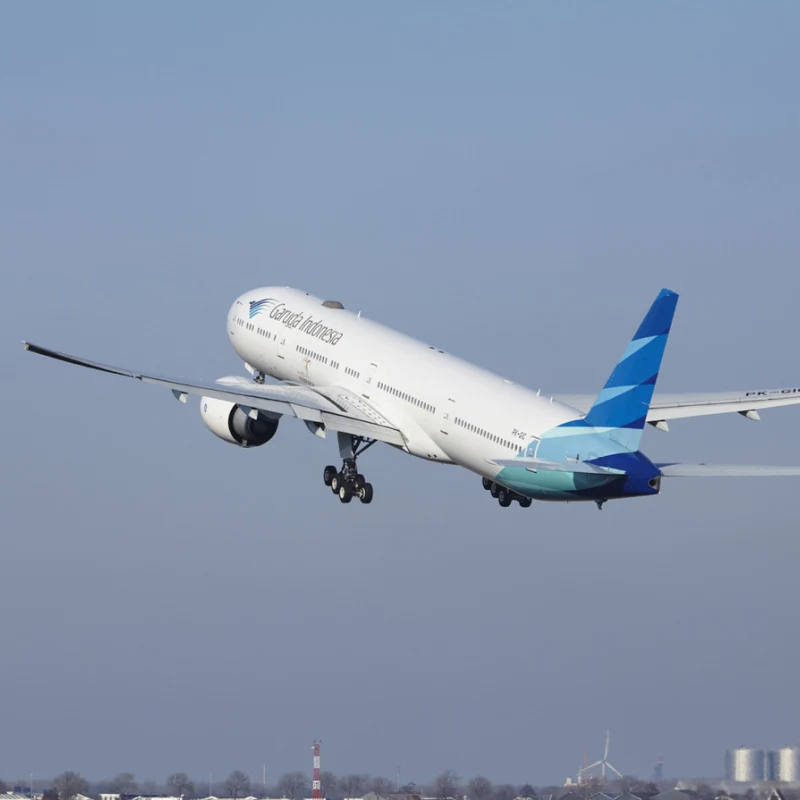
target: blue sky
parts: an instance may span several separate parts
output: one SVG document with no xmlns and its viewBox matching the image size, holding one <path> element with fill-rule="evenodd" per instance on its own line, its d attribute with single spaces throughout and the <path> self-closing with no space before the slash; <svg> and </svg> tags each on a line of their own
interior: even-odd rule
<svg viewBox="0 0 800 800">
<path fill-rule="evenodd" d="M 21 338 L 153 372 L 215 378 L 243 371 L 224 334 L 225 313 L 235 295 L 255 286 L 287 284 L 325 296 L 535 388 L 556 392 L 598 392 L 655 294 L 664 286 L 682 294 L 658 387 L 667 392 L 795 386 L 800 112 L 796 98 L 798 9 L 795 3 L 285 4 L 83 4 L 7 3 L 0 14 L 0 252 L 2 268 L 0 367 L 6 376 L 0 518 L 3 563 L 0 776 L 52 775 L 69 768 L 97 778 L 124 770 L 159 779 L 180 768 L 194 775 L 309 769 L 311 740 L 322 737 L 324 766 L 339 773 L 364 770 L 424 782 L 446 767 L 503 781 L 560 782 L 612 732 L 613 764 L 646 777 L 662 751 L 667 775 L 720 775 L 727 746 L 781 744 L 797 740 L 796 485 L 790 480 L 669 482 L 660 498 L 595 507 L 578 504 L 503 511 L 488 499 L 475 476 L 374 448 L 363 463 L 377 489 L 372 507 L 341 507 L 320 480 L 336 449 L 288 423 L 264 449 L 245 452 L 220 443 L 203 427 L 195 404 L 181 407 L 167 393 L 24 355 Z M 800 416 L 792 409 L 767 412 L 760 424 L 729 418 L 685 421 L 645 435 L 643 447 L 653 458 L 787 464 L 800 461 Z"/>
</svg>

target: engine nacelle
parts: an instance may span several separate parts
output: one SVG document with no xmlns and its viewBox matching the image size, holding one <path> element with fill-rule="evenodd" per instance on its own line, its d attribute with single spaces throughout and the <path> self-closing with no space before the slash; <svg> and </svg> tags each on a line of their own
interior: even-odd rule
<svg viewBox="0 0 800 800">
<path fill-rule="evenodd" d="M 251 412 L 256 414 L 255 419 L 244 409 L 237 404 L 228 401 L 202 396 L 200 406 L 202 419 L 211 432 L 224 441 L 243 447 L 255 447 L 263 445 L 273 438 L 278 428 L 279 417 L 270 416 L 261 411 Z"/>
</svg>

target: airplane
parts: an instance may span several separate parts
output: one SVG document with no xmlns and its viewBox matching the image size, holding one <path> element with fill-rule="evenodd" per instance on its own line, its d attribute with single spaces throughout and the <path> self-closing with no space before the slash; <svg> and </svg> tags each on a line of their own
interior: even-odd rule
<svg viewBox="0 0 800 800">
<path fill-rule="evenodd" d="M 168 388 L 182 404 L 189 395 L 199 395 L 202 421 L 219 439 L 242 448 L 260 447 L 272 440 L 283 417 L 300 419 L 316 437 L 336 436 L 342 467 L 325 466 L 322 480 L 344 504 L 355 498 L 368 505 L 373 499 L 374 487 L 359 470 L 359 458 L 378 441 L 425 460 L 464 467 L 482 477 L 482 485 L 502 507 L 529 507 L 533 501 L 593 501 L 600 510 L 608 500 L 659 495 L 665 477 L 800 475 L 800 467 L 772 467 L 652 462 L 639 448 L 645 425 L 668 431 L 668 420 L 735 412 L 757 421 L 760 410 L 800 403 L 800 388 L 702 394 L 653 395 L 679 295 L 665 288 L 659 293 L 598 396 L 546 396 L 345 309 L 340 301 L 324 300 L 290 287 L 265 287 L 244 293 L 233 302 L 227 316 L 227 336 L 250 376 L 228 376 L 212 382 L 165 377 L 104 364 L 24 342 L 25 349 L 50 358 Z"/>
</svg>

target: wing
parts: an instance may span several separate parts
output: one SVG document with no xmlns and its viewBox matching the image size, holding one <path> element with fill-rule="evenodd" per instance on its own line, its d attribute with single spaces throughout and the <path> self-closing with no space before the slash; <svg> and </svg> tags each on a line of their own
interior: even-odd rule
<svg viewBox="0 0 800 800">
<path fill-rule="evenodd" d="M 800 476 L 800 467 L 782 466 L 732 465 L 717 465 L 700 463 L 696 464 L 682 463 L 661 463 L 655 465 L 661 470 L 663 477 L 765 477 Z"/>
<path fill-rule="evenodd" d="M 99 371 L 137 379 L 142 382 L 171 389 L 176 398 L 184 402 L 188 394 L 207 396 L 236 403 L 246 407 L 295 417 L 309 423 L 322 424 L 326 429 L 377 440 L 401 447 L 405 447 L 405 439 L 399 430 L 372 406 L 356 394 L 340 387 L 310 387 L 294 385 L 258 384 L 245 378 L 228 378 L 221 381 L 207 382 L 151 375 L 89 360 L 23 342 L 26 350 L 58 360 Z"/>
<path fill-rule="evenodd" d="M 665 421 L 675 419 L 737 412 L 751 419 L 759 420 L 759 410 L 800 404 L 800 387 L 780 389 L 691 394 L 656 394 L 653 398 L 647 417 L 647 423 L 666 429 Z M 585 414 L 596 399 L 588 395 L 556 395 L 555 399 L 573 407 Z"/>
</svg>

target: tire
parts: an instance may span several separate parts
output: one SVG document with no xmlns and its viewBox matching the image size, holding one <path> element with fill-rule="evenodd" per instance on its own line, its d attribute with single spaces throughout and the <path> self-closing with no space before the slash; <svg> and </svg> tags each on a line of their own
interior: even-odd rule
<svg viewBox="0 0 800 800">
<path fill-rule="evenodd" d="M 357 473 L 355 483 L 355 487 L 358 489 L 364 487 L 366 483 L 364 475 L 360 473 Z"/>
<path fill-rule="evenodd" d="M 371 503 L 373 498 L 373 487 L 371 483 L 365 483 L 362 488 L 362 493 L 360 497 L 362 503 L 367 504 Z"/>
<path fill-rule="evenodd" d="M 492 485 L 492 481 L 489 479 L 485 477 L 482 478 L 482 483 L 484 490 L 490 491 Z"/>
<path fill-rule="evenodd" d="M 510 506 L 512 501 L 512 497 L 510 492 L 506 488 L 502 487 L 499 490 L 497 498 L 500 506 L 506 508 Z"/>
<path fill-rule="evenodd" d="M 492 497 L 496 499 L 501 488 L 498 483 L 492 482 L 490 488 L 490 492 Z"/>
<path fill-rule="evenodd" d="M 342 474 L 337 472 L 333 477 L 331 482 L 330 487 L 334 494 L 338 494 L 339 490 L 344 484 L 344 482 Z"/>
<path fill-rule="evenodd" d="M 338 494 L 339 498 L 342 503 L 349 503 L 353 497 L 352 492 L 346 484 L 342 483 L 339 489 Z"/>
<path fill-rule="evenodd" d="M 323 480 L 326 486 L 332 486 L 332 481 L 337 472 L 337 468 L 329 465 L 325 467 L 323 475 Z"/>
<path fill-rule="evenodd" d="M 525 508 L 529 508 L 532 503 L 532 498 L 523 496 L 521 496 L 518 500 L 520 507 Z"/>
</svg>

